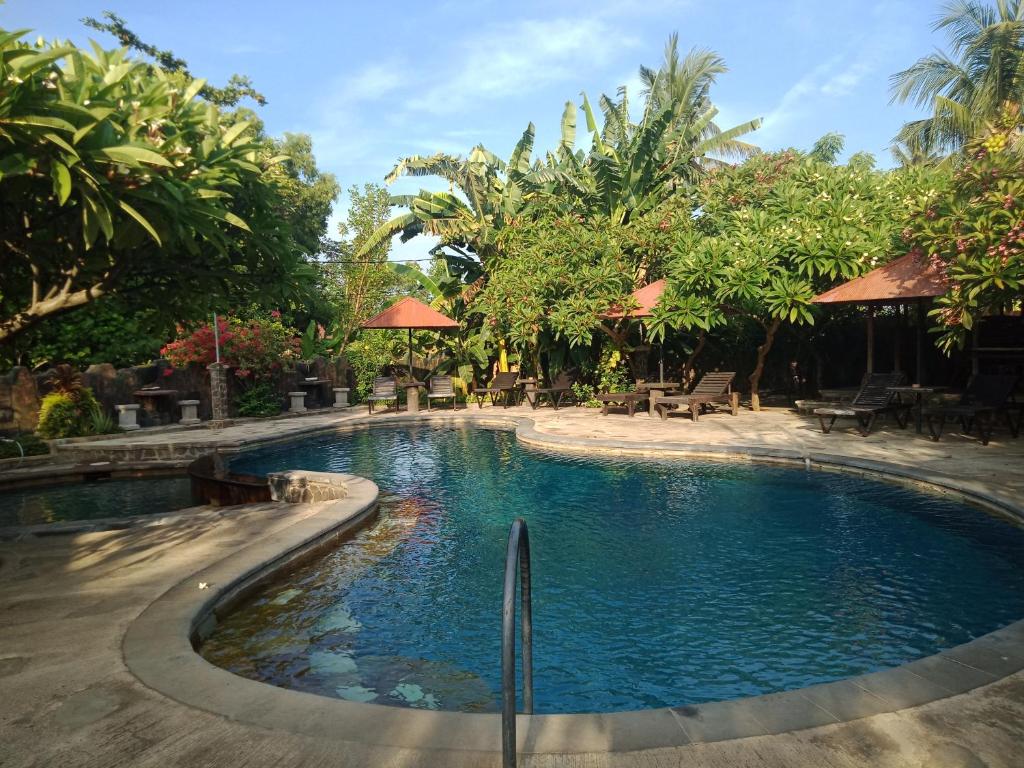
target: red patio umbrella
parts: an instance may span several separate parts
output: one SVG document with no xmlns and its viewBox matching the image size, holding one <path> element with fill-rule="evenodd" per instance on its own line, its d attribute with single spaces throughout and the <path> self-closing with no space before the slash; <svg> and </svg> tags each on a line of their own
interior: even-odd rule
<svg viewBox="0 0 1024 768">
<path fill-rule="evenodd" d="M 442 330 L 458 328 L 459 323 L 412 297 L 406 297 L 364 323 L 361 327 L 367 329 L 408 329 L 409 371 L 411 378 L 413 373 L 412 354 L 412 330 Z"/>
</svg>

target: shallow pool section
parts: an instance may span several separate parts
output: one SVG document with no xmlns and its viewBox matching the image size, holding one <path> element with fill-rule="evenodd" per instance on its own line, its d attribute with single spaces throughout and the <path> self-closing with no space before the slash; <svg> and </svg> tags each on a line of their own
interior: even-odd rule
<svg viewBox="0 0 1024 768">
<path fill-rule="evenodd" d="M 719 700 L 796 688 L 895 666 L 968 641 L 1024 616 L 1024 531 L 970 506 L 892 484 L 841 473 L 752 464 L 583 458 L 549 455 L 521 447 L 512 433 L 462 428 L 374 429 L 242 455 L 232 467 L 250 473 L 290 468 L 347 472 L 372 478 L 389 495 L 378 518 L 348 542 L 266 588 L 224 621 L 200 649 L 206 659 L 246 676 L 291 688 L 358 701 L 433 709 L 494 712 L 499 701 L 501 582 L 508 527 L 516 515 L 528 519 L 533 550 L 536 712 L 610 712 Z"/>
<path fill-rule="evenodd" d="M 44 524 L 49 523 L 160 514 L 192 506 L 189 478 L 179 477 L 159 477 L 140 479 L 105 479 L 43 487 L 34 487 L 0 492 L 0 527 Z"/>
</svg>

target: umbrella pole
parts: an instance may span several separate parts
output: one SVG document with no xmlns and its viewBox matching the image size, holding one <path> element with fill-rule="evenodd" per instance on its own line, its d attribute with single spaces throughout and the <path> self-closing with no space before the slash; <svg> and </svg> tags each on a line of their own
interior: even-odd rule
<svg viewBox="0 0 1024 768">
<path fill-rule="evenodd" d="M 413 374 L 413 359 L 412 336 L 412 328 L 408 328 L 408 363 L 410 380 L 414 379 Z"/>
</svg>

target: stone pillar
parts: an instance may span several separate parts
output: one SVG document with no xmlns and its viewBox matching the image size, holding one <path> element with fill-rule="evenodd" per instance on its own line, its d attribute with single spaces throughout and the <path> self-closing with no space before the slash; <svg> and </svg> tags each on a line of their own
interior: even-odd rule
<svg viewBox="0 0 1024 768">
<path fill-rule="evenodd" d="M 219 422 L 229 419 L 228 384 L 227 378 L 228 372 L 228 365 L 221 363 L 213 363 L 208 366 L 210 375 L 212 418 L 214 422 Z"/>
<path fill-rule="evenodd" d="M 291 400 L 291 403 L 289 411 L 293 413 L 306 412 L 305 401 L 306 391 L 292 391 L 287 393 Z"/>
<path fill-rule="evenodd" d="M 341 388 L 333 388 L 335 397 L 334 408 L 345 408 L 349 407 L 348 396 L 351 388 L 343 387 Z"/>
<path fill-rule="evenodd" d="M 118 425 L 122 430 L 128 431 L 140 429 L 137 419 L 138 412 L 141 406 L 138 404 L 119 404 L 115 406 L 118 413 Z"/>
<path fill-rule="evenodd" d="M 181 400 L 177 402 L 181 407 L 182 414 L 179 423 L 185 425 L 191 425 L 200 423 L 197 412 L 198 407 L 200 400 Z"/>
</svg>

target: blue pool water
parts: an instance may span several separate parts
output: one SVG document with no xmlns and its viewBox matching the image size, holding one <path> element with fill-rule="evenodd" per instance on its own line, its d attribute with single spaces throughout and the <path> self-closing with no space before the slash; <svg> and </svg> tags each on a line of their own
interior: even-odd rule
<svg viewBox="0 0 1024 768">
<path fill-rule="evenodd" d="M 0 492 L 0 527 L 108 518 L 121 518 L 130 516 L 160 514 L 192 506 L 190 480 L 185 477 L 157 477 L 141 479 L 108 479 L 20 489 Z"/>
<path fill-rule="evenodd" d="M 251 473 L 292 468 L 349 472 L 372 478 L 390 495 L 379 517 L 351 540 L 264 590 L 225 621 L 201 649 L 205 657 L 238 673 L 280 685 L 358 701 L 468 711 L 494 711 L 499 698 L 501 581 L 508 527 L 516 515 L 529 522 L 533 552 L 536 710 L 541 713 L 618 711 L 718 700 L 800 687 L 894 666 L 951 647 L 1024 617 L 1024 531 L 967 505 L 890 484 L 838 473 L 749 464 L 557 457 L 521 447 L 512 433 L 474 428 L 370 430 L 245 454 L 232 467 Z"/>
</svg>

